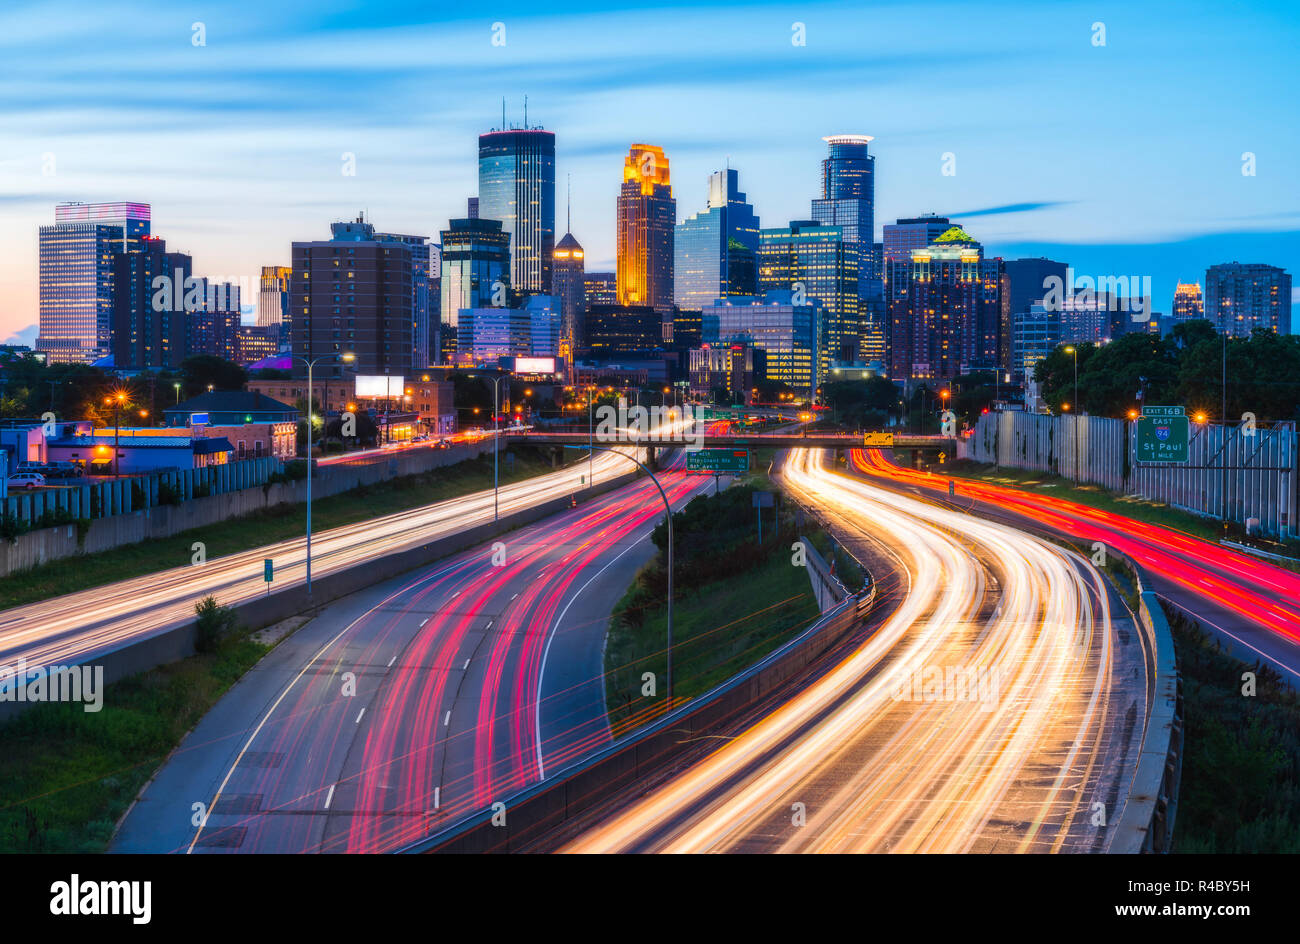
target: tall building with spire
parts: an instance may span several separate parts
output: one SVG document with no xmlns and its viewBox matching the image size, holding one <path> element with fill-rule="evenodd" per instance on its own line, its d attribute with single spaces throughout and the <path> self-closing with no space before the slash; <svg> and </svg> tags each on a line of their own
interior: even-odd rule
<svg viewBox="0 0 1300 944">
<path fill-rule="evenodd" d="M 555 240 L 555 135 L 539 126 L 528 127 L 526 110 L 523 127 L 505 127 L 503 108 L 503 127 L 479 136 L 479 217 L 488 220 L 499 220 L 510 239 L 510 280 L 513 288 L 525 294 L 550 293 L 552 256 Z"/>
<path fill-rule="evenodd" d="M 674 230 L 676 222 L 676 204 L 672 194 L 668 159 L 661 147 L 634 143 L 625 157 L 622 188 L 618 199 L 616 241 L 617 293 L 620 304 L 652 306 L 662 310 L 670 308 L 674 300 Z"/>
</svg>

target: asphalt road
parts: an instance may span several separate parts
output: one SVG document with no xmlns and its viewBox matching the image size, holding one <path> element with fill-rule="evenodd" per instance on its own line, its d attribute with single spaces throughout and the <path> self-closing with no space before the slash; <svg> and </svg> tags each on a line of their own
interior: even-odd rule
<svg viewBox="0 0 1300 944">
<path fill-rule="evenodd" d="M 607 740 L 602 651 L 609 611 L 654 550 L 648 536 L 664 513 L 655 485 L 644 479 L 574 510 L 502 537 L 500 544 L 474 548 L 427 569 L 339 601 L 279 646 L 222 699 L 148 786 L 113 843 L 113 852 L 379 852 L 398 847 L 541 778 Z M 711 478 L 670 472 L 660 476 L 675 508 L 714 484 Z M 194 803 L 209 815 L 200 826 Z"/>
<path fill-rule="evenodd" d="M 1105 852 L 1124 804 L 1149 700 L 1145 660 L 1131 613 L 1086 559 L 1024 533 L 867 485 L 821 466 L 820 455 L 799 451 L 782 473 L 798 497 L 828 518 L 853 551 L 893 555 L 909 586 L 904 600 L 868 639 L 844 648 L 837 664 L 684 771 L 602 818 L 566 847 L 571 852 L 762 852 Z"/>
<path fill-rule="evenodd" d="M 1218 636 L 1226 649 L 1250 664 L 1259 660 L 1273 667 L 1293 687 L 1300 685 L 1300 575 L 1255 557 L 1169 529 L 1044 494 L 907 469 L 897 465 L 877 450 L 858 450 L 852 456 L 855 471 L 872 482 L 905 494 L 938 497 L 981 516 L 1080 540 L 1089 548 L 1095 542 L 1120 551 L 1140 563 L 1149 578 L 1150 587 L 1165 601 L 1200 623 L 1206 630 Z M 950 480 L 955 494 L 947 498 Z"/>
</svg>

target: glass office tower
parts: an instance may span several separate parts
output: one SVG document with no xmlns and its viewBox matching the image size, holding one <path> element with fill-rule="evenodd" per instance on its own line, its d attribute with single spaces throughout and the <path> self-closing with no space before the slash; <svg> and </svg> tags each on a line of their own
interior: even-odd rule
<svg viewBox="0 0 1300 944">
<path fill-rule="evenodd" d="M 142 237 L 150 235 L 150 205 L 142 203 L 119 202 L 98 204 L 68 203 L 56 205 L 55 224 L 39 227 L 39 334 L 36 349 L 45 352 L 50 363 L 87 363 L 111 353 L 114 300 L 114 253 L 138 251 Z"/>
<path fill-rule="evenodd" d="M 758 242 L 759 219 L 739 188 L 737 171 L 728 169 L 710 175 L 707 208 L 677 225 L 674 237 L 674 302 L 681 309 L 699 310 L 720 298 L 735 295 L 752 296 L 756 291 L 756 275 L 755 260 Z"/>
<path fill-rule="evenodd" d="M 479 136 L 479 216 L 484 219 L 501 221 L 504 232 L 509 236 L 510 280 L 513 287 L 522 293 L 545 293 L 551 291 L 551 267 L 555 236 L 555 135 L 536 127 L 493 131 Z"/>
<path fill-rule="evenodd" d="M 1206 271 L 1204 297 L 1204 314 L 1220 332 L 1226 331 L 1235 337 L 1248 337 L 1255 326 L 1281 333 L 1290 333 L 1290 314 L 1292 287 L 1292 278 L 1284 269 L 1270 265 L 1232 262 L 1210 266 Z"/>
</svg>

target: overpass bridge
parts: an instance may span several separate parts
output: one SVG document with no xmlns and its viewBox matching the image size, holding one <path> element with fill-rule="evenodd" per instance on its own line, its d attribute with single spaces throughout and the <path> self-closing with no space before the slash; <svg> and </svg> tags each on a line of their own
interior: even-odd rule
<svg viewBox="0 0 1300 944">
<path fill-rule="evenodd" d="M 839 450 L 864 447 L 910 449 L 945 453 L 948 458 L 956 457 L 956 438 L 937 435 L 889 434 L 876 432 L 860 433 L 832 432 L 802 430 L 795 432 L 754 433 L 723 433 L 701 432 L 683 436 L 682 432 L 666 433 L 660 439 L 654 432 L 612 440 L 604 436 L 596 440 L 602 445 L 635 445 L 648 448 L 652 457 L 658 448 L 830 448 Z M 517 431 L 503 430 L 501 434 L 503 441 L 510 444 L 542 446 L 586 446 L 591 440 L 591 431 L 587 429 L 545 430 L 530 429 Z"/>
</svg>

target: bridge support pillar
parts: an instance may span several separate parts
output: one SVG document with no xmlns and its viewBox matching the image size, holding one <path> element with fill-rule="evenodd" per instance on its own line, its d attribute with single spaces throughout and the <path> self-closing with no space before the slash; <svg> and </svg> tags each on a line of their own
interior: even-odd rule
<svg viewBox="0 0 1300 944">
<path fill-rule="evenodd" d="M 652 445 L 647 447 L 647 466 L 654 471 L 659 471 L 658 456 L 658 452 L 656 447 Z"/>
</svg>

